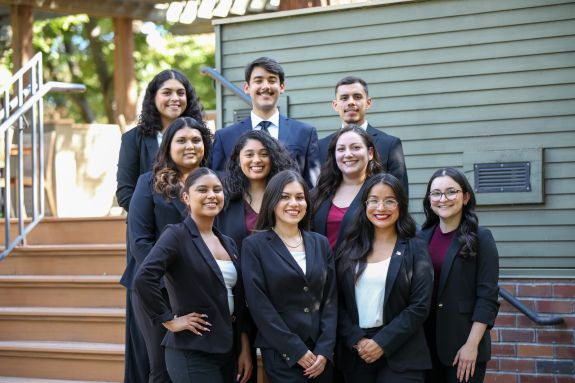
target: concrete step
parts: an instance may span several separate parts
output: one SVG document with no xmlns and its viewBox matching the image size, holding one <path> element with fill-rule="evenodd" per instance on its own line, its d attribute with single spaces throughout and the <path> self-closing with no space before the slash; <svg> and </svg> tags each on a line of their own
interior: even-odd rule
<svg viewBox="0 0 575 383">
<path fill-rule="evenodd" d="M 126 262 L 126 253 L 125 244 L 112 244 L 76 244 L 54 245 L 28 245 L 17 248 L 0 263 L 0 275 L 53 275 L 57 274 L 76 275 L 122 275 Z"/>
<path fill-rule="evenodd" d="M 120 276 L 116 275 L 107 276 L 95 275 L 0 275 L 0 307 L 42 307 L 48 305 L 52 307 L 82 307 L 121 308 L 125 307 L 125 288 L 119 284 Z"/>
<path fill-rule="evenodd" d="M 125 331 L 125 310 L 121 308 L 99 308 L 35 307 L 0 307 L 0 341 L 71 341 L 90 342 L 123 343 Z"/>
<path fill-rule="evenodd" d="M 30 378 L 12 377 L 6 377 L 0 376 L 0 383 L 118 383 L 121 381 L 112 382 L 110 381 L 106 382 L 102 381 L 72 380 L 50 379 L 34 379 Z"/>
<path fill-rule="evenodd" d="M 73 342 L 6 341 L 0 341 L 0 370 L 4 376 L 28 378 L 92 381 L 101 381 L 120 382 L 123 377 L 123 358 L 124 346 L 120 344 Z"/>
</svg>

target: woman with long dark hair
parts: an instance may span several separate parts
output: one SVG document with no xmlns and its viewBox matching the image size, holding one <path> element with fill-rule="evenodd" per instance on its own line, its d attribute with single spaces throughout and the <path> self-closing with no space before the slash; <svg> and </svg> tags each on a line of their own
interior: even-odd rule
<svg viewBox="0 0 575 383">
<path fill-rule="evenodd" d="M 134 288 L 150 321 L 164 326 L 168 330 L 163 342 L 168 373 L 173 383 L 229 383 L 238 381 L 245 383 L 250 376 L 252 367 L 244 312 L 246 308 L 243 293 L 240 265 L 236 246 L 232 239 L 220 233 L 213 225 L 216 216 L 224 206 L 224 196 L 222 184 L 215 172 L 207 168 L 199 168 L 189 175 L 182 190 L 182 197 L 190 213 L 182 223 L 167 226 L 139 269 L 135 277 Z M 164 276 L 170 301 L 166 300 L 158 285 Z"/>
<path fill-rule="evenodd" d="M 427 242 L 435 274 L 431 313 L 425 325 L 425 329 L 431 351 L 433 362 L 433 369 L 427 376 L 427 382 L 483 382 L 486 370 L 486 366 L 491 354 L 491 343 L 489 331 L 494 325 L 498 310 L 498 276 L 499 269 L 497 248 L 493 236 L 489 230 L 478 225 L 478 219 L 475 213 L 476 202 L 474 193 L 465 175 L 456 169 L 447 167 L 436 171 L 429 180 L 423 204 L 426 220 L 419 235 Z"/>
<path fill-rule="evenodd" d="M 180 196 L 185 180 L 195 169 L 205 165 L 211 148 L 211 133 L 204 123 L 189 117 L 181 117 L 174 120 L 165 133 L 153 167 L 153 171 L 145 173 L 139 177 L 130 206 L 128 217 L 129 259 L 123 278 L 131 290 L 135 273 L 148 254 L 167 224 L 180 223 L 188 214 Z M 160 344 L 165 334 L 165 328 L 160 324 L 151 322 L 139 302 L 138 297 L 132 294 L 132 307 L 126 310 L 133 309 L 138 326 L 144 337 L 150 365 L 149 377 L 143 381 L 154 382 L 170 382 L 165 368 L 164 354 Z M 161 288 L 167 300 L 167 294 L 162 282 Z"/>
<path fill-rule="evenodd" d="M 336 254 L 337 264 L 339 305 L 338 330 L 338 362 L 347 382 L 378 383 L 424 382 L 424 370 L 432 366 L 422 325 L 427 317 L 429 310 L 433 273 L 427 250 L 423 241 L 414 238 L 416 230 L 415 222 L 408 213 L 408 202 L 407 195 L 400 181 L 390 174 L 382 173 L 368 179 L 360 198 L 362 208 L 357 210 Z"/>
<path fill-rule="evenodd" d="M 378 154 L 371 136 L 360 127 L 351 125 L 337 131 L 328 146 L 327 159 L 321 170 L 316 188 L 312 191 L 313 230 L 326 236 L 330 243 L 330 247 L 335 250 L 341 239 L 342 235 L 355 212 L 360 206 L 359 198 L 363 190 L 363 185 L 369 177 L 382 171 Z"/>
<path fill-rule="evenodd" d="M 334 261 L 326 238 L 309 230 L 310 212 L 308 208 L 310 201 L 306 183 L 298 172 L 287 170 L 275 175 L 269 182 L 263 197 L 262 205 L 254 233 L 244 240 L 241 253 L 242 272 L 248 306 L 257 329 L 255 345 L 260 348 L 267 377 L 270 383 L 307 382 L 331 382 L 332 358 L 335 341 L 337 314 L 337 299 Z"/>
</svg>

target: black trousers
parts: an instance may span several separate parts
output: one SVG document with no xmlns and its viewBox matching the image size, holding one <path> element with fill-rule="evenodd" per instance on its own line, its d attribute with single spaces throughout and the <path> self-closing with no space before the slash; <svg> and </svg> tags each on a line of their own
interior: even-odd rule
<svg viewBox="0 0 575 383">
<path fill-rule="evenodd" d="M 143 380 L 142 383 L 171 383 L 166 367 L 164 350 L 161 344 L 165 336 L 167 329 L 161 324 L 154 324 L 149 318 L 143 307 L 137 294 L 133 291 L 131 298 L 134 311 L 139 328 L 144 338 L 150 367 L 149 372 L 149 376 L 147 380 Z M 169 302 L 167 290 L 161 289 L 165 299 Z"/>
<path fill-rule="evenodd" d="M 150 368 L 149 363 L 148 356 L 144 339 L 136 321 L 135 315 L 133 310 L 131 297 L 132 291 L 127 288 L 126 293 L 125 344 L 125 364 L 124 383 L 147 382 Z"/>
<path fill-rule="evenodd" d="M 306 383 L 310 382 L 317 383 L 332 383 L 333 368 L 332 363 L 328 360 L 325 368 L 322 374 L 316 378 L 312 379 L 309 379 L 303 374 L 304 370 L 298 363 L 291 367 L 288 365 L 279 353 L 272 349 L 260 349 L 262 355 L 265 372 L 269 383 Z"/>
<path fill-rule="evenodd" d="M 165 357 L 168 373 L 174 383 L 230 383 L 235 382 L 235 359 L 232 351 L 223 354 L 202 352 L 193 350 L 183 350 L 166 347 L 165 352 Z"/>
</svg>

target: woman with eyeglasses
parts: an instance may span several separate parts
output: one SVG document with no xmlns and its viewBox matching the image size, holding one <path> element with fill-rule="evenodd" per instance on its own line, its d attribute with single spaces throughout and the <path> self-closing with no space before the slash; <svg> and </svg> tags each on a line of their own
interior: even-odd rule
<svg viewBox="0 0 575 383">
<path fill-rule="evenodd" d="M 408 197 L 400 181 L 391 174 L 381 173 L 367 180 L 360 198 L 362 208 L 357 210 L 336 254 L 338 282 L 338 336 L 339 368 L 343 371 L 346 382 L 383 383 L 424 382 L 425 369 L 431 368 L 431 361 L 422 325 L 428 316 L 433 280 L 433 271 L 425 243 L 415 238 L 416 226 L 408 211 Z"/>
<path fill-rule="evenodd" d="M 494 239 L 490 231 L 478 225 L 478 218 L 474 211 L 476 204 L 474 192 L 464 174 L 453 168 L 444 168 L 436 171 L 429 180 L 423 204 L 426 219 L 419 234 L 427 243 L 435 275 L 430 315 L 424 326 L 432 356 L 433 368 L 426 376 L 426 382 L 483 382 L 487 363 L 490 359 L 491 345 L 489 330 L 493 327 L 498 310 L 498 253 Z"/>
<path fill-rule="evenodd" d="M 316 188 L 312 191 L 313 230 L 327 237 L 333 250 L 337 249 L 340 240 L 354 213 L 360 206 L 360 196 L 363 190 L 364 182 L 371 176 L 383 171 L 378 153 L 375 147 L 372 137 L 363 129 L 356 125 L 350 125 L 339 130 L 329 143 L 326 162 L 322 167 Z"/>
</svg>

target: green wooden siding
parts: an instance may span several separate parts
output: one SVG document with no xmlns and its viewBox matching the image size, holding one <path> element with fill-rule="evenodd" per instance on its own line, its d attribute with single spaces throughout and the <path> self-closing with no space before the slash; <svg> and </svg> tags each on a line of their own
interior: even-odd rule
<svg viewBox="0 0 575 383">
<path fill-rule="evenodd" d="M 437 0 L 390 4 L 354 5 L 216 21 L 218 44 L 218 69 L 231 81 L 242 87 L 244 65 L 256 57 L 267 55 L 281 62 L 286 72 L 286 96 L 289 104 L 289 115 L 315 125 L 321 138 L 339 128 L 339 121 L 331 106 L 335 83 L 345 75 L 355 74 L 367 80 L 374 102 L 367 119 L 375 126 L 402 139 L 410 181 L 411 210 L 418 221 L 422 222 L 421 201 L 428 178 L 435 169 L 444 166 L 463 167 L 464 152 L 543 148 L 544 204 L 479 206 L 480 223 L 491 228 L 498 243 L 503 276 L 575 277 L 575 3 L 570 0 Z M 234 109 L 246 109 L 246 105 L 226 90 L 220 90 L 218 104 L 224 127 L 232 122 Z"/>
</svg>

